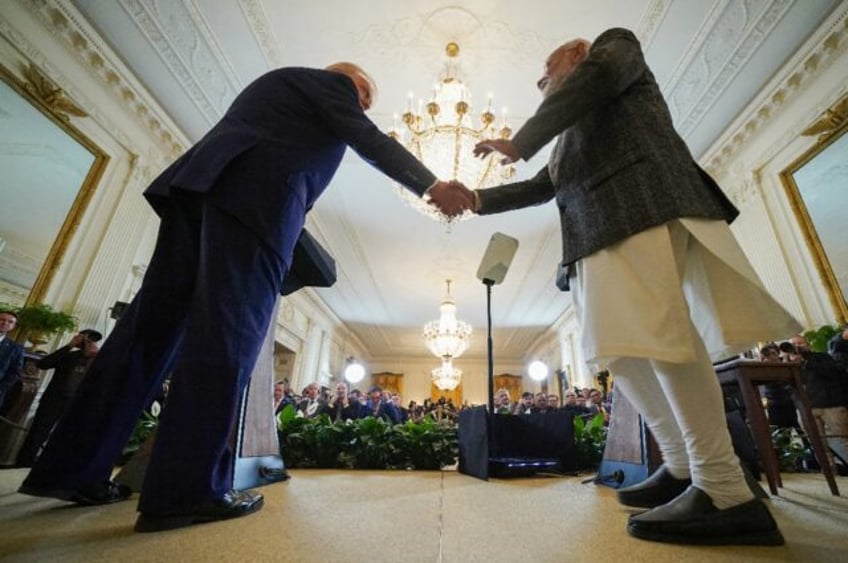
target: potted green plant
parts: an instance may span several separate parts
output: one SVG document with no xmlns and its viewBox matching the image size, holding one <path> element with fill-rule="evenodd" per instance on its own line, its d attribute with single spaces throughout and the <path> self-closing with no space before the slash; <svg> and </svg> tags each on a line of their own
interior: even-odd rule
<svg viewBox="0 0 848 563">
<path fill-rule="evenodd" d="M 54 310 L 50 305 L 41 303 L 22 306 L 16 312 L 18 318 L 19 340 L 29 340 L 34 346 L 46 342 L 49 336 L 58 333 L 75 330 L 77 326 L 77 319 L 70 313 Z"/>
</svg>

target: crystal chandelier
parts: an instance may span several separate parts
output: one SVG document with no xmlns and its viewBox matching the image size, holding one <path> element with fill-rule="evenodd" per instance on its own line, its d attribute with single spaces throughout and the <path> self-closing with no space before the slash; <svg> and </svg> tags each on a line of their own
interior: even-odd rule
<svg viewBox="0 0 848 563">
<path fill-rule="evenodd" d="M 434 355 L 443 359 L 452 359 L 461 356 L 470 344 L 472 329 L 469 324 L 456 318 L 456 307 L 455 302 L 450 294 L 450 280 L 446 280 L 447 293 L 440 306 L 440 319 L 426 323 L 423 331 L 425 342 L 428 348 Z"/>
<path fill-rule="evenodd" d="M 515 173 L 514 167 L 500 164 L 500 159 L 494 152 L 481 160 L 473 156 L 473 147 L 480 141 L 490 138 L 509 138 L 512 132 L 506 121 L 506 108 L 503 108 L 501 121 L 496 125 L 496 117 L 491 108 L 492 98 L 490 93 L 486 110 L 481 113 L 478 126 L 474 122 L 471 112 L 471 94 L 460 78 L 455 60 L 459 53 L 459 45 L 451 41 L 446 47 L 448 59 L 444 76 L 434 87 L 432 96 L 426 104 L 419 98 L 417 112 L 413 107 L 413 95 L 410 91 L 406 109 L 402 116 L 403 127 L 398 127 L 397 114 L 388 134 L 400 142 L 441 179 L 458 180 L 471 189 L 481 189 L 509 181 Z M 396 183 L 394 188 L 399 197 L 412 207 L 432 219 L 448 224 L 470 218 L 473 214 L 469 210 L 455 218 L 450 218 L 418 196 Z"/>
<path fill-rule="evenodd" d="M 449 391 L 455 389 L 459 384 L 461 380 L 462 371 L 453 367 L 452 363 L 452 359 L 448 358 L 443 361 L 442 366 L 431 370 L 431 378 L 434 385 L 439 389 L 445 391 Z"/>
</svg>

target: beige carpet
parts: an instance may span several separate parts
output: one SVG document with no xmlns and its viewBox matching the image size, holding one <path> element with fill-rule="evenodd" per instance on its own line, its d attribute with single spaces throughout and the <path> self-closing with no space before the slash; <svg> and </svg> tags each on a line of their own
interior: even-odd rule
<svg viewBox="0 0 848 563">
<path fill-rule="evenodd" d="M 630 538 L 624 530 L 628 511 L 617 504 L 613 489 L 582 483 L 580 478 L 544 477 L 484 482 L 455 472 L 419 472 L 292 470 L 292 480 L 262 488 L 267 502 L 262 512 L 240 519 L 151 534 L 134 534 L 135 501 L 101 507 L 79 508 L 55 501 L 24 496 L 15 492 L 25 474 L 25 470 L 0 470 L 0 561 L 104 561 L 115 562 L 152 561 L 431 562 L 615 562 L 630 563 L 759 561 L 848 562 L 848 498 L 831 496 L 822 476 L 785 474 L 781 495 L 768 501 L 788 543 L 783 547 L 700 547 L 657 544 Z M 848 478 L 838 478 L 840 488 L 848 495 Z"/>
</svg>

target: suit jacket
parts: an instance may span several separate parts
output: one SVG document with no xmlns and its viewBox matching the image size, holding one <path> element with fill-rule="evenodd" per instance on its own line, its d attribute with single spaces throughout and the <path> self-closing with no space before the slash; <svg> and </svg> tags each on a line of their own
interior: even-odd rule
<svg viewBox="0 0 848 563">
<path fill-rule="evenodd" d="M 21 379 L 23 370 L 23 364 L 24 350 L 22 345 L 12 340 L 7 335 L 0 343 L 0 406 L 2 406 L 7 392 Z"/>
<path fill-rule="evenodd" d="M 647 65 L 636 37 L 626 29 L 611 29 L 600 35 L 593 44 L 587 57 L 559 87 L 543 101 L 535 113 L 515 135 L 513 142 L 523 159 L 527 160 L 554 138 L 558 139 L 549 164 L 532 179 L 480 191 L 481 214 L 489 214 L 544 203 L 556 197 L 561 220 L 564 265 L 568 264 L 639 232 L 680 217 L 698 217 L 732 221 L 738 212 L 714 181 L 696 164 L 684 142 L 674 130 L 670 114 L 654 77 Z"/>
<path fill-rule="evenodd" d="M 305 215 L 330 182 L 348 145 L 366 160 L 396 181 L 420 195 L 436 180 L 435 176 L 397 142 L 380 131 L 359 106 L 357 90 L 352 80 L 341 73 L 305 68 L 282 68 L 267 73 L 248 85 L 237 97 L 221 120 L 195 145 L 161 174 L 145 191 L 145 195 L 159 214 L 173 187 L 208 194 L 210 202 L 235 216 L 273 249 L 289 267 L 294 246 L 305 220 Z"/>
</svg>

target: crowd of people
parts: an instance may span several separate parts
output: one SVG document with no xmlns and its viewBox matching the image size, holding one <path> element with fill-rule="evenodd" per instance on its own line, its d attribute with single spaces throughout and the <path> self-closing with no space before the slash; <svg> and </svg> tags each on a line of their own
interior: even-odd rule
<svg viewBox="0 0 848 563">
<path fill-rule="evenodd" d="M 760 347 L 759 353 L 761 361 L 797 363 L 800 367 L 801 376 L 810 404 L 812 414 L 821 435 L 827 437 L 829 445 L 843 460 L 848 459 L 848 326 L 828 340 L 827 353 L 812 351 L 808 341 L 803 335 L 797 335 L 784 342 L 768 342 Z M 764 392 L 769 423 L 780 428 L 802 428 L 791 395 L 791 389 L 785 384 L 771 384 L 765 386 Z"/>
<path fill-rule="evenodd" d="M 408 421 L 419 422 L 427 417 L 440 421 L 457 422 L 460 411 L 472 406 L 467 401 L 457 407 L 451 398 L 441 397 L 435 400 L 428 398 L 419 403 L 413 399 L 404 408 L 400 394 L 382 388 L 378 385 L 371 386 L 366 394 L 356 388 L 350 390 L 347 384 L 342 382 L 336 384 L 334 392 L 313 382 L 304 387 L 299 395 L 293 393 L 287 380 L 281 380 L 275 383 L 274 394 L 275 413 L 279 413 L 288 405 L 292 405 L 298 417 L 312 418 L 325 413 L 333 421 L 358 419 L 373 416 L 394 424 L 400 424 Z M 590 419 L 599 413 L 604 415 L 605 423 L 608 423 L 612 404 L 612 393 L 604 394 L 600 389 L 582 388 L 565 389 L 562 405 L 558 394 L 523 392 L 518 400 L 513 400 L 506 388 L 498 389 L 494 397 L 494 412 L 498 414 L 519 415 L 533 415 L 562 410 Z"/>
</svg>

